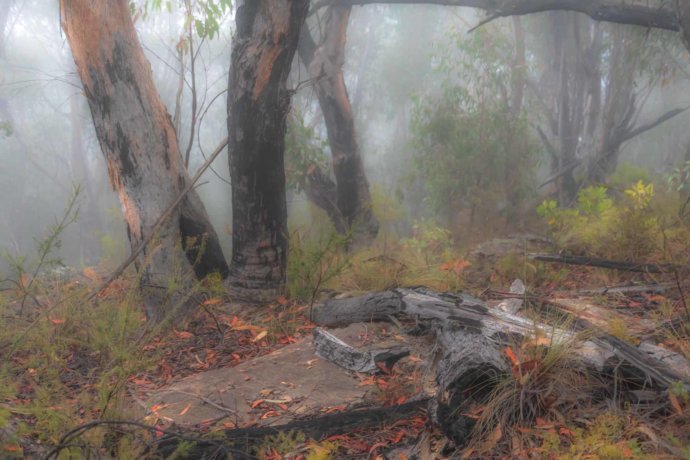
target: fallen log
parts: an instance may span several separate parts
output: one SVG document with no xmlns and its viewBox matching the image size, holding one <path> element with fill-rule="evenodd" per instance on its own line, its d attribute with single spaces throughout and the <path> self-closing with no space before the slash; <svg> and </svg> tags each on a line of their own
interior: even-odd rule
<svg viewBox="0 0 690 460">
<path fill-rule="evenodd" d="M 561 263 L 565 264 L 587 266 L 611 269 L 634 272 L 662 274 L 663 273 L 676 273 L 686 271 L 688 267 L 670 264 L 665 264 L 643 263 L 602 259 L 583 256 L 560 255 L 546 254 L 528 254 L 528 258 L 539 261 L 554 263 Z"/>
<path fill-rule="evenodd" d="M 364 373 L 374 373 L 380 371 L 389 372 L 397 361 L 409 355 L 409 349 L 398 346 L 385 349 L 379 349 L 366 351 L 362 352 L 355 349 L 330 333 L 320 328 L 315 328 L 313 332 L 313 343 L 317 356 L 334 363 L 346 369 Z"/>
<path fill-rule="evenodd" d="M 562 345 L 562 362 L 559 367 L 550 369 L 554 378 L 559 378 L 559 373 L 577 378 L 596 380 L 601 376 L 613 376 L 610 381 L 615 382 L 610 390 L 615 393 L 643 388 L 665 391 L 673 384 L 680 381 L 690 388 L 690 378 L 674 369 L 647 348 L 642 350 L 605 333 L 585 322 L 574 320 L 567 326 L 557 326 L 524 317 L 496 308 L 487 307 L 482 301 L 466 295 L 436 293 L 427 289 L 397 289 L 389 291 L 345 299 L 331 299 L 316 308 L 313 317 L 316 323 L 323 325 L 345 325 L 348 317 L 369 318 L 373 321 L 391 321 L 392 316 L 397 323 L 413 317 L 419 323 L 426 324 L 426 330 L 436 335 L 438 353 L 428 358 L 430 365 L 436 366 L 437 396 L 429 404 L 429 416 L 455 443 L 463 443 L 475 424 L 474 418 L 465 416 L 472 404 L 484 405 L 497 384 L 512 374 L 515 382 L 513 391 L 523 391 L 518 387 L 530 380 L 530 371 L 543 372 L 546 364 L 538 358 L 530 362 L 522 362 L 513 355 L 508 361 L 505 349 L 519 349 L 525 341 L 532 346 L 548 348 Z M 559 396 L 553 385 L 547 384 L 543 387 L 530 388 L 528 393 L 533 400 L 527 411 L 530 417 L 539 417 L 540 391 L 551 392 L 550 397 L 558 400 Z M 625 382 L 625 389 L 620 386 L 620 382 Z"/>
<path fill-rule="evenodd" d="M 281 425 L 224 430 L 221 437 L 216 432 L 214 437 L 207 440 L 198 441 L 185 449 L 185 458 L 219 459 L 232 458 L 237 460 L 257 459 L 256 448 L 261 446 L 271 436 L 293 433 L 293 435 L 300 434 L 307 438 L 321 440 L 333 435 L 348 433 L 363 429 L 381 428 L 395 421 L 415 416 L 428 406 L 429 398 L 424 398 L 393 406 L 351 410 L 326 415 L 312 419 L 294 421 Z M 174 454 L 184 440 L 174 435 L 165 435 L 158 440 L 149 453 L 153 453 L 167 459 Z"/>
<path fill-rule="evenodd" d="M 460 337 L 469 330 L 490 340 L 495 345 L 501 341 L 503 345 L 513 343 L 516 337 L 532 339 L 548 337 L 552 344 L 561 344 L 567 342 L 578 342 L 573 352 L 586 363 L 600 371 L 611 366 L 620 367 L 621 363 L 626 363 L 636 369 L 637 375 L 644 375 L 650 384 L 666 388 L 679 380 L 690 385 L 687 378 L 639 349 L 595 328 L 595 335 L 585 340 L 577 340 L 579 332 L 590 327 L 589 323 L 581 323 L 580 330 L 568 330 L 543 323 L 536 323 L 532 320 L 494 308 L 487 308 L 483 301 L 470 296 L 442 294 L 424 289 L 396 289 L 396 290 L 345 299 L 331 299 L 314 311 L 314 322 L 328 326 L 345 324 L 349 313 L 359 311 L 351 316 L 359 319 L 365 317 L 375 321 L 388 321 L 390 315 L 400 318 L 405 316 L 438 322 L 436 329 L 450 328 L 452 337 Z"/>
</svg>

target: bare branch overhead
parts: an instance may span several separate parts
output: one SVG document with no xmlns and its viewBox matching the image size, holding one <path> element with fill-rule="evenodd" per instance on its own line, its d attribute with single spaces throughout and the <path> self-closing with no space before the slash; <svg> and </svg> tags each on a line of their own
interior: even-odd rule
<svg viewBox="0 0 690 460">
<path fill-rule="evenodd" d="M 392 4 L 429 4 L 470 7 L 486 10 L 492 18 L 524 15 L 554 10 L 563 10 L 579 12 L 585 14 L 594 20 L 674 31 L 680 31 L 678 19 L 675 11 L 665 6 L 653 7 L 642 4 L 634 4 L 624 3 L 620 0 L 317 0 L 312 7 L 312 11 L 334 4 L 343 5 Z"/>
</svg>

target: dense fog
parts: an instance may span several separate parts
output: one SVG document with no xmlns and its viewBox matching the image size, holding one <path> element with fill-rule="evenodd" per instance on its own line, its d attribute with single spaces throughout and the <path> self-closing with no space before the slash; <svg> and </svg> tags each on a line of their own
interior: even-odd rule
<svg viewBox="0 0 690 460">
<path fill-rule="evenodd" d="M 535 208 L 547 197 L 567 198 L 551 184 L 539 186 L 568 163 L 554 157 L 571 148 L 570 159 L 580 162 L 572 177 L 580 188 L 589 160 L 608 139 L 603 130 L 633 130 L 657 122 L 665 113 L 690 106 L 690 59 L 677 34 L 601 23 L 575 13 L 551 12 L 516 18 L 499 18 L 474 30 L 485 15 L 475 9 L 438 6 L 370 5 L 354 8 L 349 23 L 344 61 L 345 81 L 353 110 L 357 138 L 372 192 L 375 211 L 394 215 L 379 217 L 383 230 L 396 237 L 410 236 L 414 223 L 430 218 L 449 228 L 457 241 L 474 241 L 527 228 L 534 230 Z M 60 21 L 58 3 L 41 0 L 4 0 L 0 6 L 0 123 L 0 243 L 5 255 L 0 267 L 8 270 L 7 257 L 35 257 L 37 244 L 62 215 L 74 186 L 80 185 L 78 219 L 63 232 L 60 254 L 65 264 L 78 267 L 118 263 L 129 251 L 119 201 L 111 186 L 87 104 Z M 188 30 L 184 11 L 173 3 L 172 8 L 137 12 L 136 26 L 158 89 L 176 126 L 182 153 L 189 149 L 191 174 L 227 135 L 226 116 L 227 83 L 234 23 L 231 12 L 219 20 L 218 34 L 201 39 L 193 34 L 194 84 L 189 57 Z M 682 113 L 621 143 L 614 167 L 596 180 L 607 180 L 640 166 L 661 183 L 690 158 L 690 113 Z M 327 166 L 330 154 L 325 125 L 308 72 L 296 57 L 289 82 L 295 90 L 287 135 L 302 133 L 288 142 L 287 163 L 299 169 L 305 162 L 290 161 L 311 148 Z M 231 211 L 227 155 L 223 152 L 197 186 L 227 255 L 230 251 Z M 311 205 L 299 185 L 300 170 L 288 170 L 290 229 L 306 228 L 327 217 Z M 570 93 L 570 121 L 560 119 L 564 91 Z M 571 123 L 570 137 L 559 136 L 553 126 Z M 320 22 L 311 16 L 307 24 L 318 42 Z M 192 85 L 197 99 L 196 115 L 192 116 Z M 518 119 L 509 133 L 503 133 L 503 125 Z M 554 48 L 559 41 L 566 43 L 560 56 Z M 599 74 L 593 78 L 586 72 L 594 68 Z M 477 141 L 469 134 L 483 132 Z M 473 152 L 478 144 L 487 151 Z M 474 153 L 453 157 L 459 151 Z"/>
</svg>

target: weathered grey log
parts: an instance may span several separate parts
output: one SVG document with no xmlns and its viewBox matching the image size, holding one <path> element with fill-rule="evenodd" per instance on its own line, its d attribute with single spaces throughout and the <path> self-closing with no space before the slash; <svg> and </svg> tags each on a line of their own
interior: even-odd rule
<svg viewBox="0 0 690 460">
<path fill-rule="evenodd" d="M 342 367 L 346 369 L 364 373 L 374 373 L 381 370 L 386 371 L 390 369 L 399 359 L 409 355 L 409 349 L 399 346 L 393 347 L 386 349 L 379 349 L 361 352 L 352 347 L 332 334 L 320 328 L 313 329 L 313 343 L 315 348 L 315 352 L 318 356 Z"/>
<path fill-rule="evenodd" d="M 320 317 L 329 322 L 338 317 L 338 324 L 345 325 L 344 311 L 358 311 L 351 315 L 352 322 L 362 318 L 375 318 L 382 321 L 388 320 L 389 315 L 407 315 L 436 323 L 444 334 L 463 335 L 468 331 L 480 334 L 496 347 L 501 343 L 511 344 L 515 335 L 531 339 L 548 337 L 552 344 L 568 343 L 575 355 L 587 364 L 600 371 L 624 362 L 641 373 L 652 384 L 665 388 L 677 381 L 690 382 L 685 376 L 633 346 L 597 330 L 598 336 L 587 340 L 580 340 L 578 331 L 567 330 L 542 323 L 536 323 L 532 320 L 494 308 L 488 308 L 479 301 L 458 296 L 441 294 L 428 290 L 398 289 L 354 298 L 326 302 L 315 311 L 316 323 Z"/>
<path fill-rule="evenodd" d="M 315 308 L 312 313 L 312 321 L 317 324 L 330 327 L 338 327 L 360 322 L 369 322 L 388 321 L 389 315 L 393 315 L 400 312 L 401 306 L 400 296 L 390 290 L 385 292 L 367 294 L 363 296 L 340 299 L 332 299 L 326 302 L 327 308 Z"/>
<path fill-rule="evenodd" d="M 506 298 L 495 307 L 503 311 L 514 314 L 518 312 L 522 306 L 524 302 L 524 297 L 526 293 L 526 288 L 524 284 L 521 279 L 516 279 L 511 285 L 509 292 L 517 297 Z"/>
</svg>

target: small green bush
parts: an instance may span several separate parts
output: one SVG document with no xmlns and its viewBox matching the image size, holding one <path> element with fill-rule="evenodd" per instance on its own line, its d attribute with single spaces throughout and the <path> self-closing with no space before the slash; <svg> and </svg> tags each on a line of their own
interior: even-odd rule
<svg viewBox="0 0 690 460">
<path fill-rule="evenodd" d="M 655 195 L 653 184 L 639 181 L 624 191 L 623 197 L 616 201 L 611 198 L 605 186 L 593 186 L 582 189 L 578 194 L 577 205 L 573 208 L 562 208 L 553 200 L 544 201 L 537 209 L 537 213 L 546 221 L 556 242 L 563 248 L 572 252 L 604 257 L 637 260 L 648 259 L 659 253 L 663 248 L 663 234 L 661 224 L 661 217 L 652 205 Z"/>
</svg>

